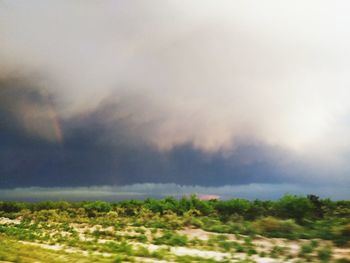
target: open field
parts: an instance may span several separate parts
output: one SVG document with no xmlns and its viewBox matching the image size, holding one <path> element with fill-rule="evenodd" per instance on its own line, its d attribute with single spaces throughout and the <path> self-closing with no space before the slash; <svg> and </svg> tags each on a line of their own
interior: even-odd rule
<svg viewBox="0 0 350 263">
<path fill-rule="evenodd" d="M 239 199 L 224 201 L 211 200 L 203 202 L 194 196 L 180 199 L 168 198 L 162 200 L 128 201 L 109 203 L 100 201 L 72 203 L 62 201 L 34 203 L 0 202 L 0 262 L 7 262 L 262 262 L 350 262 L 350 202 L 321 199 L 315 196 L 301 197 L 287 195 L 278 201 L 250 201 Z"/>
</svg>

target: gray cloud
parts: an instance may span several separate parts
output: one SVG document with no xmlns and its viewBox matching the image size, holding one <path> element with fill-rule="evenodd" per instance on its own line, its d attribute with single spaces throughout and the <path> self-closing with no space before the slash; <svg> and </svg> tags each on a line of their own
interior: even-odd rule
<svg viewBox="0 0 350 263">
<path fill-rule="evenodd" d="M 10 129 L 22 132 L 28 136 L 36 137 L 50 142 L 59 143 L 63 140 L 63 135 L 60 126 L 60 122 L 54 108 L 54 103 L 48 91 L 40 84 L 37 77 L 32 76 L 32 77 L 17 76 L 15 77 L 0 77 L 0 115 L 1 121 L 0 126 L 3 131 Z"/>
<path fill-rule="evenodd" d="M 223 1 L 214 4 L 207 1 L 155 1 L 147 5 L 138 1 L 88 1 L 30 1 L 2 1 L 0 12 L 1 33 L 0 50 L 0 100 L 2 139 L 12 151 L 2 151 L 3 160 L 13 160 L 18 165 L 32 168 L 26 178 L 11 165 L 7 165 L 3 177 L 8 177 L 3 185 L 12 186 L 22 179 L 25 185 L 38 185 L 45 172 L 57 167 L 63 167 L 47 177 L 60 184 L 58 173 L 64 173 L 71 185 L 85 180 L 94 185 L 98 173 L 103 173 L 102 179 L 123 183 L 143 181 L 194 183 L 206 177 L 205 183 L 218 184 L 256 182 L 260 180 L 283 180 L 327 181 L 330 173 L 335 181 L 348 183 L 348 166 L 347 161 L 350 147 L 348 90 L 349 30 L 350 19 L 346 11 L 349 4 L 345 1 L 295 1 L 283 2 L 272 0 L 262 3 L 258 1 Z M 196 156 L 200 161 L 192 168 L 171 158 L 180 149 L 187 149 L 185 156 Z M 130 181 L 115 173 L 133 173 Z M 211 163 L 209 171 L 205 161 L 209 157 L 220 161 Z M 18 152 L 25 140 L 28 153 Z M 233 168 L 228 165 L 233 158 L 239 164 Z M 186 181 L 189 173 L 204 173 L 203 177 L 193 175 Z M 82 170 L 85 162 L 96 163 Z M 17 179 L 9 179 L 9 174 L 17 174 Z M 241 149 L 253 148 L 245 155 Z M 250 164 L 249 168 L 240 169 L 244 163 Z M 78 171 L 86 171 L 85 175 L 76 175 Z M 245 178 L 236 174 L 249 174 Z M 157 172 L 164 176 L 150 175 Z M 180 164 L 180 168 L 168 168 Z"/>
<path fill-rule="evenodd" d="M 249 4 L 244 1 L 233 4 L 226 1 L 214 5 L 200 2 L 201 10 L 196 9 L 197 1 L 183 2 L 155 1 L 153 5 L 146 6 L 139 2 L 120 2 L 108 1 L 104 3 L 57 1 L 35 1 L 30 3 L 5 1 L 2 11 L 2 35 L 1 54 L 3 67 L 45 72 L 52 79 L 47 88 L 60 99 L 62 106 L 58 108 L 61 114 L 73 114 L 93 108 L 112 93 L 123 100 L 120 88 L 130 90 L 139 97 L 148 97 L 151 107 L 135 109 L 134 115 L 141 114 L 155 123 L 148 140 L 162 149 L 169 149 L 175 145 L 189 142 L 202 149 L 213 150 L 232 147 L 237 137 L 256 137 L 268 143 L 290 147 L 303 152 L 326 145 L 327 143 L 320 144 L 338 122 L 339 114 L 348 114 L 348 86 L 346 61 L 348 32 L 346 28 L 348 20 L 340 6 L 347 3 L 341 0 L 331 11 L 332 1 L 309 2 L 311 9 L 305 9 L 305 3 L 293 1 L 282 5 L 276 1 L 270 1 L 262 6 L 256 2 Z"/>
<path fill-rule="evenodd" d="M 347 187 L 340 187 L 336 189 L 330 186 L 324 186 L 315 188 L 301 185 L 291 184 L 251 184 L 240 186 L 227 185 L 219 187 L 185 186 L 174 184 L 158 184 L 149 183 L 145 184 L 137 184 L 117 187 L 105 186 L 75 187 L 63 187 L 41 188 L 37 187 L 25 188 L 20 188 L 5 190 L 0 190 L 0 198 L 3 200 L 37 201 L 42 200 L 97 200 L 95 199 L 113 201 L 133 198 L 134 199 L 144 199 L 148 197 L 162 198 L 168 196 L 181 197 L 193 194 L 202 195 L 217 195 L 222 199 L 236 198 L 257 199 L 278 199 L 287 193 L 292 194 L 305 195 L 311 193 L 319 195 L 323 198 L 346 199 L 350 197 Z"/>
</svg>

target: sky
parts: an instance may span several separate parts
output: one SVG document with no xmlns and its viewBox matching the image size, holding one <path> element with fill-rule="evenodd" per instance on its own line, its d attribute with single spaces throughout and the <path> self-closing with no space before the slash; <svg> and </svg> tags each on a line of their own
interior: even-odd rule
<svg viewBox="0 0 350 263">
<path fill-rule="evenodd" d="M 96 198 L 114 199 L 123 196 L 163 196 L 169 194 L 211 193 L 227 198 L 234 197 L 276 199 L 285 193 L 298 194 L 315 194 L 336 199 L 350 199 L 349 159 L 350 155 L 350 62 L 350 4 L 345 0 L 318 0 L 300 1 L 256 0 L 220 1 L 194 0 L 110 1 L 0 0 L 0 199 L 59 198 L 87 198 L 88 191 L 94 191 Z"/>
</svg>

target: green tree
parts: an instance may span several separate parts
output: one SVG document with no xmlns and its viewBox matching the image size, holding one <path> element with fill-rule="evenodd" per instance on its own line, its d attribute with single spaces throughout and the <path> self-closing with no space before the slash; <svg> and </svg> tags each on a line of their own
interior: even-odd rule
<svg viewBox="0 0 350 263">
<path fill-rule="evenodd" d="M 314 208 L 314 207 L 311 201 L 307 198 L 303 196 L 296 196 L 287 194 L 278 201 L 275 203 L 275 207 L 277 215 L 282 218 L 287 218 L 285 219 L 291 218 L 295 219 L 298 223 L 302 223 L 303 219 L 310 217 Z"/>
</svg>

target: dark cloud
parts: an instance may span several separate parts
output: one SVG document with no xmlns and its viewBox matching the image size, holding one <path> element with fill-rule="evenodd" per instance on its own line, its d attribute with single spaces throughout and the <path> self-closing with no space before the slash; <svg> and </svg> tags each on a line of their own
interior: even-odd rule
<svg viewBox="0 0 350 263">
<path fill-rule="evenodd" d="M 168 151 L 161 151 L 141 138 L 150 123 L 145 123 L 139 127 L 132 126 L 133 110 L 126 111 L 127 105 L 134 102 L 132 96 L 127 97 L 120 103 L 110 103 L 106 101 L 93 110 L 70 118 L 60 120 L 60 129 L 65 139 L 61 141 L 44 140 L 24 128 L 26 122 L 38 123 L 44 121 L 51 125 L 53 121 L 49 118 L 43 119 L 41 114 L 32 114 L 29 119 L 24 120 L 15 118 L 24 114 L 22 105 L 28 105 L 42 111 L 47 110 L 47 95 L 34 85 L 24 84 L 29 83 L 29 79 L 3 80 L 0 87 L 1 99 L 1 125 L 0 141 L 2 146 L 0 152 L 0 175 L 2 188 L 24 186 L 64 186 L 103 185 L 107 184 L 122 185 L 151 182 L 156 183 L 174 183 L 186 185 L 215 185 L 261 183 L 277 183 L 293 181 L 293 174 L 286 171 L 285 167 L 274 164 L 290 158 L 289 153 L 282 149 L 275 148 L 260 144 L 242 144 L 230 153 L 224 152 L 208 153 L 194 147 L 190 144 L 179 145 Z M 131 112 L 121 116 L 117 112 Z"/>
<path fill-rule="evenodd" d="M 135 2 L 109 1 L 100 2 L 30 1 L 5 1 L 0 11 L 1 28 L 0 57 L 0 188 L 24 186 L 53 186 L 126 185 L 136 183 L 173 183 L 187 185 L 246 185 L 253 183 L 322 185 L 327 184 L 350 185 L 348 157 L 350 144 L 348 117 L 350 112 L 349 99 L 348 59 L 349 39 L 347 2 L 342 0 L 334 11 L 334 3 L 310 1 L 305 9 L 305 3 L 281 3 L 277 0 L 270 0 L 263 4 L 258 1 L 224 1 L 216 4 L 193 0 L 184 2 L 156 1 L 151 5 Z"/>
<path fill-rule="evenodd" d="M 281 197 L 286 193 L 301 194 L 306 194 L 311 193 L 316 194 L 324 198 L 342 199 L 349 198 L 349 192 L 346 186 L 341 186 L 336 189 L 332 185 L 312 187 L 301 184 L 260 184 L 238 185 L 226 185 L 218 187 L 188 186 L 183 186 L 175 184 L 164 184 L 147 183 L 143 184 L 137 184 L 122 186 L 100 186 L 78 187 L 33 187 L 9 189 L 0 189 L 0 199 L 5 200 L 32 201 L 53 200 L 71 200 L 75 201 L 80 200 L 102 200 L 113 201 L 127 199 L 144 199 L 149 197 L 158 198 L 162 198 L 169 196 L 180 197 L 193 194 L 202 195 L 214 195 L 218 196 L 222 199 L 237 198 L 258 199 L 277 199 Z"/>
</svg>

